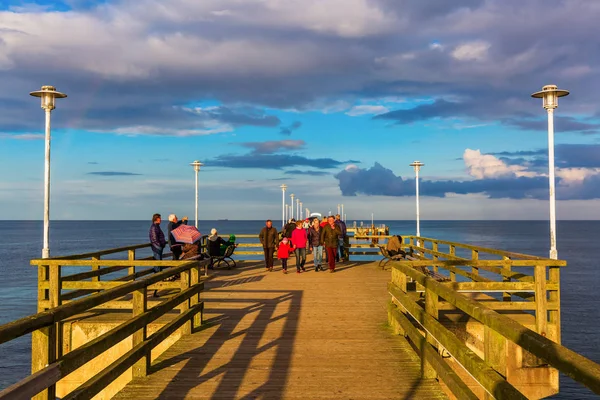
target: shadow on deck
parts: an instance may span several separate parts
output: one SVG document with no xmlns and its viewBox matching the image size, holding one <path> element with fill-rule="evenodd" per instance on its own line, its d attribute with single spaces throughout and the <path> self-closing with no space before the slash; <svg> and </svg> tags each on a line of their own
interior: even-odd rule
<svg viewBox="0 0 600 400">
<path fill-rule="evenodd" d="M 273 272 L 265 272 L 260 262 L 242 262 L 234 270 L 218 270 L 202 296 L 206 303 L 205 322 L 201 330 L 180 340 L 155 361 L 148 376 L 131 382 L 115 398 L 158 399 L 265 399 L 387 399 L 446 398 L 437 381 L 420 379 L 421 361 L 403 338 L 393 335 L 386 325 L 388 296 L 386 286 L 390 279 L 389 273 L 377 269 L 375 263 L 342 263 L 334 274 L 312 271 L 312 262 L 309 272 L 297 275 L 291 258 L 290 274 L 284 275 L 278 266 Z"/>
</svg>

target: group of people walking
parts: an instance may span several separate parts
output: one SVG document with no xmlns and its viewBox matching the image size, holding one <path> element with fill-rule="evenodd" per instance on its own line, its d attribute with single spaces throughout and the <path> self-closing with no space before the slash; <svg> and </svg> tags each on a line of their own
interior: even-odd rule
<svg viewBox="0 0 600 400">
<path fill-rule="evenodd" d="M 292 219 L 283 229 L 280 236 L 271 221 L 267 219 L 265 227 L 260 231 L 259 238 L 264 252 L 266 269 L 272 272 L 275 253 L 277 251 L 277 258 L 281 260 L 283 273 L 287 273 L 288 259 L 291 253 L 295 253 L 296 261 L 296 269 L 298 274 L 306 271 L 305 267 L 307 250 L 313 253 L 315 272 L 324 271 L 323 265 L 323 254 L 325 249 L 326 260 L 330 274 L 335 271 L 336 261 L 344 262 L 345 248 L 346 226 L 339 215 L 326 217 L 321 221 L 315 217 L 306 227 L 306 221 L 296 221 Z"/>
</svg>

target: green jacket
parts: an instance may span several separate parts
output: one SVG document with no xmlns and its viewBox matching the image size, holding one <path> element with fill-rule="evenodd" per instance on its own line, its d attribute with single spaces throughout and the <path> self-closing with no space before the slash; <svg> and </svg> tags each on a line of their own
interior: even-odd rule
<svg viewBox="0 0 600 400">
<path fill-rule="evenodd" d="M 338 238 L 343 236 L 339 226 L 335 225 L 333 229 L 328 223 L 321 231 L 321 243 L 326 247 L 333 248 L 338 246 Z"/>
</svg>

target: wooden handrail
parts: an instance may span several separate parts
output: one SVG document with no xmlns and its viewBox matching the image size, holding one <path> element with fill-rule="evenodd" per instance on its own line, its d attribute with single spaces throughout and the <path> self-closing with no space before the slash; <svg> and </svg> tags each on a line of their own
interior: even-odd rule
<svg viewBox="0 0 600 400">
<path fill-rule="evenodd" d="M 501 335 L 536 356 L 546 361 L 550 365 L 586 386 L 596 393 L 600 395 L 600 365 L 577 353 L 520 324 L 514 320 L 491 309 L 482 302 L 478 302 L 458 293 L 450 287 L 438 282 L 413 268 L 411 262 L 405 261 L 394 261 L 392 268 L 409 277 L 422 286 L 429 292 L 433 293 Z"/>
<path fill-rule="evenodd" d="M 0 344 L 7 342 L 21 336 L 51 325 L 57 322 L 73 316 L 112 300 L 119 298 L 136 290 L 146 287 L 187 270 L 192 266 L 198 265 L 201 262 L 195 261 L 186 262 L 183 266 L 179 260 L 180 265 L 176 267 L 154 274 L 144 279 L 123 284 L 115 288 L 106 290 L 72 302 L 32 315 L 16 320 L 4 325 L 0 326 Z M 124 260 L 117 260 L 123 263 Z"/>
</svg>

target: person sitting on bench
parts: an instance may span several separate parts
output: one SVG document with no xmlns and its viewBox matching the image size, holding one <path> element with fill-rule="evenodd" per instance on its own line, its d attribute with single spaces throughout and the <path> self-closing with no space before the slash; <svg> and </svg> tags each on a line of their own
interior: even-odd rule
<svg viewBox="0 0 600 400">
<path fill-rule="evenodd" d="M 396 236 L 393 236 L 388 240 L 386 248 L 390 255 L 391 256 L 400 255 L 404 256 L 407 254 L 402 249 L 403 238 L 399 235 L 394 235 Z"/>
<path fill-rule="evenodd" d="M 222 237 L 218 236 L 216 228 L 211 229 L 211 234 L 208 238 L 207 245 L 208 254 L 211 258 L 211 264 L 208 269 L 214 269 L 213 262 L 213 257 L 220 257 L 220 248 L 222 244 L 226 244 L 226 241 Z"/>
</svg>

